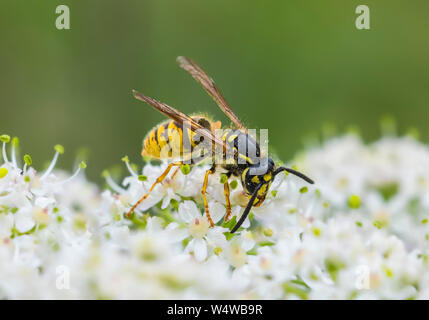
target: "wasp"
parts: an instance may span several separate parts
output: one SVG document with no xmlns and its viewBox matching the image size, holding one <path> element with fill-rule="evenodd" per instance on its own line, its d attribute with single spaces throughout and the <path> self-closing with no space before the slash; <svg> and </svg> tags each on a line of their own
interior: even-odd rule
<svg viewBox="0 0 429 320">
<path fill-rule="evenodd" d="M 224 182 L 224 192 L 226 200 L 226 214 L 224 220 L 228 220 L 231 214 L 230 193 L 228 180 L 232 176 L 240 179 L 243 189 L 249 200 L 239 220 L 231 230 L 231 233 L 235 233 L 245 220 L 253 206 L 260 206 L 264 201 L 272 183 L 278 173 L 285 171 L 295 175 L 313 185 L 313 181 L 302 173 L 282 166 L 276 167 L 273 160 L 262 154 L 260 146 L 233 112 L 213 81 L 195 62 L 188 58 L 179 56 L 177 60 L 181 68 L 187 71 L 201 85 L 233 123 L 233 127 L 220 131 L 221 123 L 214 121 L 207 116 L 201 115 L 188 116 L 168 105 L 133 90 L 133 94 L 135 98 L 148 104 L 171 119 L 161 123 L 149 132 L 143 141 L 142 155 L 165 160 L 172 160 L 165 170 L 156 180 L 147 193 L 134 204 L 125 216 L 129 217 L 142 201 L 146 199 L 158 183 L 162 183 L 173 167 L 177 167 L 173 177 L 184 163 L 195 165 L 208 158 L 224 161 L 212 161 L 212 166 L 206 171 L 201 192 L 205 208 L 205 213 L 212 228 L 214 224 L 210 214 L 206 194 L 209 176 L 213 174 L 218 170 L 223 172 L 228 179 Z"/>
</svg>

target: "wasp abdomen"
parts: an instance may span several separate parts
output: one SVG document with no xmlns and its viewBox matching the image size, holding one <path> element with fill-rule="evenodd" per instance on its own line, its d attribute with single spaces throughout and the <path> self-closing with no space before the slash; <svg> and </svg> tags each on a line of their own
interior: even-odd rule
<svg viewBox="0 0 429 320">
<path fill-rule="evenodd" d="M 183 158 L 192 153 L 193 149 L 200 143 L 194 139 L 195 134 L 189 127 L 185 127 L 181 124 L 173 120 L 169 120 L 160 124 L 154 128 L 148 133 L 143 142 L 142 156 L 150 156 L 154 158 L 161 159 Z M 203 117 L 191 117 L 206 129 L 211 130 L 211 122 Z"/>
</svg>

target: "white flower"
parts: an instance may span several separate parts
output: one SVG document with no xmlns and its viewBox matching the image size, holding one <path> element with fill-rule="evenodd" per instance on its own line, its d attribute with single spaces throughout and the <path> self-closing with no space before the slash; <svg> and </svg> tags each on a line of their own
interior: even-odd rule
<svg viewBox="0 0 429 320">
<path fill-rule="evenodd" d="M 0 166 L 0 298 L 9 299 L 296 299 L 427 299 L 429 295 L 429 216 L 429 147 L 408 137 L 385 137 L 367 146 L 355 135 L 347 135 L 329 140 L 300 154 L 296 162 L 317 184 L 309 186 L 293 176 L 282 174 L 277 176 L 263 205 L 253 208 L 239 232 L 229 233 L 230 223 L 220 224 L 226 213 L 224 191 L 217 175 L 210 176 L 207 192 L 210 215 L 216 225 L 211 227 L 203 208 L 201 190 L 207 166 L 195 166 L 186 176 L 179 170 L 173 179 L 174 169 L 140 206 L 131 220 L 124 217 L 131 204 L 146 193 L 167 165 L 145 165 L 141 176 L 125 157 L 124 162 L 130 174 L 119 185 L 106 173 L 106 180 L 112 190 L 101 190 L 77 170 L 73 175 L 55 169 L 55 162 L 64 149 L 57 145 L 53 161 L 47 170 L 40 174 L 31 166 L 31 158 L 26 157 L 24 166 L 20 166 L 15 150 L 17 143 L 15 139 L 10 158 L 5 147 L 11 138 L 1 135 L 3 162 Z M 239 219 L 248 199 L 239 183 L 231 192 L 232 218 Z M 58 290 L 57 281 L 60 272 L 69 272 L 69 290 Z"/>
<path fill-rule="evenodd" d="M 191 239 L 185 249 L 185 252 L 192 253 L 198 261 L 202 261 L 206 259 L 209 254 L 209 250 L 213 251 L 216 247 L 223 248 L 226 244 L 226 240 L 223 232 L 229 231 L 225 228 L 216 226 L 210 229 L 210 224 L 205 214 L 202 214 L 193 201 L 185 201 L 179 205 L 178 213 L 180 220 L 187 224 L 185 237 L 191 236 Z M 221 204 L 213 202 L 209 202 L 209 209 L 211 217 L 214 223 L 216 223 L 225 215 L 225 208 Z"/>
</svg>

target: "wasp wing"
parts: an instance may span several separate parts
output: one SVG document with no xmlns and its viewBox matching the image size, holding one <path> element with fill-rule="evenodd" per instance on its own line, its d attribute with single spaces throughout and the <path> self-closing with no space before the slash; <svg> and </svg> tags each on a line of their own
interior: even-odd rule
<svg viewBox="0 0 429 320">
<path fill-rule="evenodd" d="M 183 125 L 186 122 L 190 124 L 190 128 L 193 132 L 197 132 L 200 136 L 204 137 L 208 141 L 220 147 L 215 149 L 220 152 L 225 151 L 228 145 L 216 136 L 210 131 L 205 128 L 195 121 L 190 117 L 174 108 L 164 103 L 160 102 L 155 99 L 146 96 L 135 90 L 133 90 L 133 94 L 136 99 L 145 102 L 153 107 L 168 117 L 177 122 Z"/>
<path fill-rule="evenodd" d="M 247 131 L 245 127 L 234 113 L 214 83 L 214 82 L 194 61 L 188 58 L 182 56 L 178 56 L 177 60 L 181 68 L 187 71 L 195 80 L 201 84 L 206 91 L 218 105 L 222 110 L 231 120 L 238 128 Z"/>
</svg>

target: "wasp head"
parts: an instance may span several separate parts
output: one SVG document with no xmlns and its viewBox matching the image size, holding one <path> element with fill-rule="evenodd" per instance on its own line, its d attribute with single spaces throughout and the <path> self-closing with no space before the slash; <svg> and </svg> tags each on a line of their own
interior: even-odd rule
<svg viewBox="0 0 429 320">
<path fill-rule="evenodd" d="M 254 201 L 253 206 L 260 206 L 263 202 L 268 192 L 272 182 L 275 176 L 275 166 L 273 160 L 269 158 L 261 159 L 259 163 L 251 165 L 243 171 L 242 178 L 242 184 L 246 193 L 247 193 L 250 198 L 256 190 L 257 193 Z"/>
<path fill-rule="evenodd" d="M 257 164 L 253 164 L 243 170 L 242 176 L 241 178 L 243 187 L 250 199 L 240 219 L 232 229 L 231 233 L 237 231 L 244 221 L 249 213 L 252 206 L 260 206 L 264 201 L 274 179 L 277 174 L 283 171 L 286 171 L 295 175 L 303 179 L 310 184 L 315 183 L 309 178 L 301 173 L 289 168 L 281 167 L 276 168 L 273 159 L 267 158 L 262 160 Z"/>
</svg>

